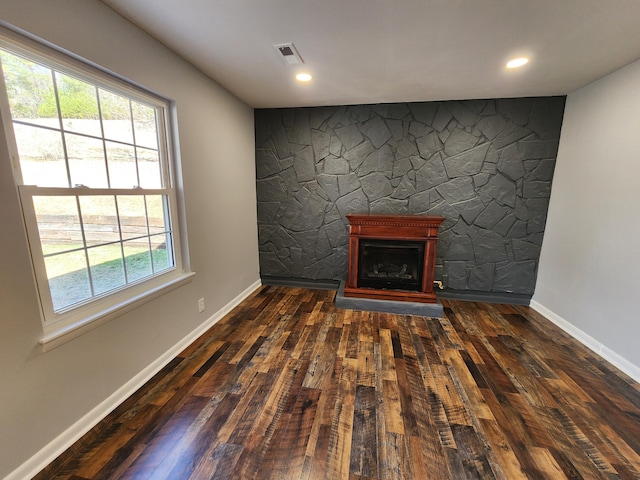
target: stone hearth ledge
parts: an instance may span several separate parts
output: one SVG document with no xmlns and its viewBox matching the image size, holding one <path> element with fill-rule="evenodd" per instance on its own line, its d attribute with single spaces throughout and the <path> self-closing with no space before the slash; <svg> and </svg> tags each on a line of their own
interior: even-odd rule
<svg viewBox="0 0 640 480">
<path fill-rule="evenodd" d="M 443 316 L 443 306 L 439 300 L 435 303 L 426 303 L 373 299 L 346 297 L 344 296 L 345 281 L 341 281 L 338 291 L 335 298 L 335 304 L 337 308 L 398 314 L 442 318 Z"/>
</svg>

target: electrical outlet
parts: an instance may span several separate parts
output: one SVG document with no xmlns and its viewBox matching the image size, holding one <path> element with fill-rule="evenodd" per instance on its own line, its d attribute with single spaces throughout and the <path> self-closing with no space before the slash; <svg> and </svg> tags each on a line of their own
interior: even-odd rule
<svg viewBox="0 0 640 480">
<path fill-rule="evenodd" d="M 202 313 L 205 309 L 205 300 L 204 298 L 200 298 L 198 301 L 198 309 L 199 313 Z"/>
</svg>

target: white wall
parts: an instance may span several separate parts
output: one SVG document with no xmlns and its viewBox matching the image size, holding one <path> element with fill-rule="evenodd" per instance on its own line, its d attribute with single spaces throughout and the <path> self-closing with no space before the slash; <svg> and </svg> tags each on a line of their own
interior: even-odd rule
<svg viewBox="0 0 640 480">
<path fill-rule="evenodd" d="M 531 305 L 556 321 L 640 381 L 640 315 L 638 306 L 640 292 L 640 60 L 629 65 L 569 95 L 567 101 L 535 293 Z"/>
<path fill-rule="evenodd" d="M 185 199 L 192 269 L 197 273 L 193 281 L 43 355 L 38 344 L 41 328 L 25 238 L 15 189 L 13 184 L 4 134 L 0 134 L 0 312 L 0 479 L 8 475 L 196 329 L 240 295 L 259 282 L 255 185 L 253 110 L 154 40 L 96 0 L 0 0 L 1 19 L 116 72 L 175 101 L 177 108 Z M 197 314 L 197 300 L 206 297 L 207 311 Z"/>
</svg>

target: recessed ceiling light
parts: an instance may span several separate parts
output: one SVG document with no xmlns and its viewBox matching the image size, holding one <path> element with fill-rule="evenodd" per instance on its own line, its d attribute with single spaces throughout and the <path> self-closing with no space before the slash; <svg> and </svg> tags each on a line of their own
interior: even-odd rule
<svg viewBox="0 0 640 480">
<path fill-rule="evenodd" d="M 296 79 L 301 82 L 309 82 L 312 78 L 312 76 L 310 74 L 306 73 L 299 73 L 296 75 Z"/>
<path fill-rule="evenodd" d="M 513 68 L 517 68 L 523 66 L 529 62 L 529 59 L 525 57 L 521 57 L 510 60 L 506 65 L 506 68 L 513 69 Z"/>
</svg>

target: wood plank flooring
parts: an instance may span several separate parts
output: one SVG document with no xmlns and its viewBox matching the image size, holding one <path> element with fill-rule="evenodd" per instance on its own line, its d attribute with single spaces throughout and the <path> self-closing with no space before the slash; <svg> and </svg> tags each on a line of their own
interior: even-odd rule
<svg viewBox="0 0 640 480">
<path fill-rule="evenodd" d="M 640 479 L 640 387 L 529 308 L 445 300 L 445 317 L 440 319 L 335 309 L 335 292 L 277 287 L 262 287 L 159 372 L 155 377 L 35 478 L 39 479 L 435 479 Z"/>
</svg>

